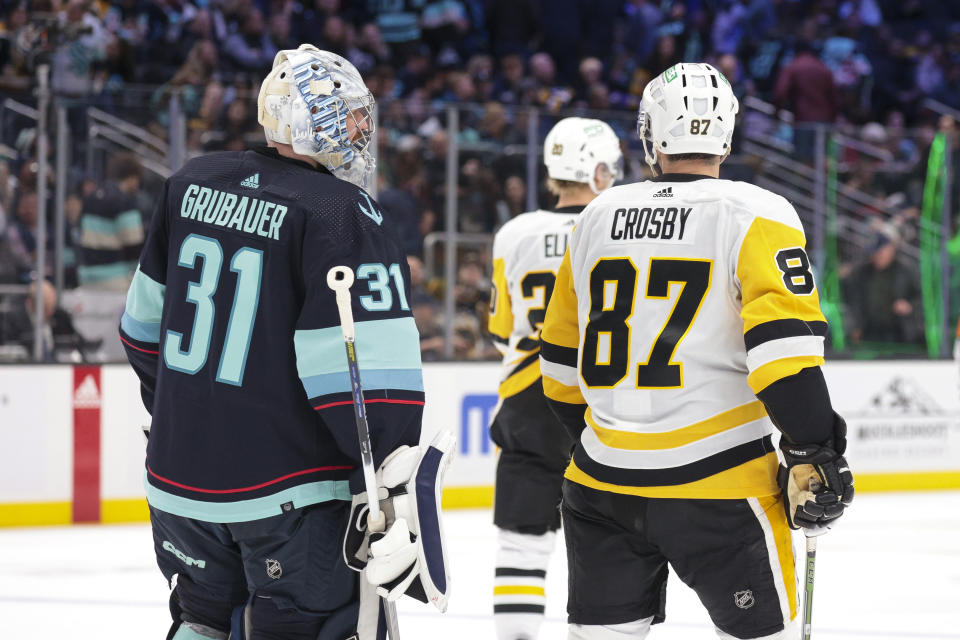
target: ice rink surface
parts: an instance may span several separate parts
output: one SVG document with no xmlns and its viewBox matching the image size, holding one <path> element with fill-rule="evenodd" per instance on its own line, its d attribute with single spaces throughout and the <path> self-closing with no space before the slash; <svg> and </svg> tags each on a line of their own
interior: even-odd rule
<svg viewBox="0 0 960 640">
<path fill-rule="evenodd" d="M 886 639 L 921 640 L 960 639 L 960 492 L 860 494 L 841 525 L 820 540 L 817 563 L 813 638 L 819 640 Z M 100 525 L 27 529 L 0 529 L 0 640 L 163 640 L 169 625 L 166 584 L 155 565 L 148 525 Z M 445 522 L 452 564 L 453 591 L 448 612 L 442 615 L 426 605 L 406 600 L 399 606 L 401 634 L 405 640 L 494 640 L 491 607 L 495 533 L 489 510 L 447 512 Z M 716 638 L 713 628 L 692 591 L 671 575 L 668 591 L 667 622 L 654 628 L 649 637 L 654 640 Z M 547 617 L 540 639 L 565 639 L 565 557 L 559 544 L 548 577 Z M 794 549 L 800 553 L 803 541 L 797 535 Z"/>
</svg>

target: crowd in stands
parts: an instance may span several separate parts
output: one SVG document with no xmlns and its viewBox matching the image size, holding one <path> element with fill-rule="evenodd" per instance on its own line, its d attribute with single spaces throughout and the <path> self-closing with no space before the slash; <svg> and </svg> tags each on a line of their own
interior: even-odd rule
<svg viewBox="0 0 960 640">
<path fill-rule="evenodd" d="M 85 106 L 96 106 L 167 139 L 174 100 L 185 120 L 187 153 L 244 148 L 263 139 L 256 121 L 256 93 L 276 51 L 307 42 L 344 55 L 359 68 L 379 104 L 379 199 L 396 221 L 416 275 L 414 289 L 426 358 L 441 358 L 445 348 L 438 264 L 425 264 L 425 237 L 444 228 L 449 140 L 444 106 L 458 104 L 457 231 L 487 234 L 527 208 L 529 192 L 542 207 L 551 203 L 541 180 L 528 185 L 526 170 L 530 107 L 537 108 L 536 145 L 558 117 L 586 113 L 608 120 L 624 141 L 629 181 L 648 175 L 635 147 L 634 118 L 644 86 L 661 71 L 682 60 L 710 61 L 727 76 L 740 100 L 753 96 L 793 114 L 792 123 L 771 119 L 762 126 L 793 145 L 793 159 L 811 166 L 816 161 L 816 125 L 829 125 L 853 142 L 836 147 L 839 187 L 861 195 L 852 213 L 870 239 L 849 250 L 840 268 L 855 318 L 868 318 L 887 305 L 893 317 L 913 319 L 893 340 L 916 344 L 923 340 L 918 288 L 905 287 L 895 302 L 869 300 L 858 279 L 878 276 L 867 268 L 885 262 L 874 254 L 894 251 L 893 262 L 909 272 L 917 260 L 896 250 L 915 243 L 928 150 L 936 132 L 953 130 L 954 123 L 928 107 L 928 98 L 960 110 L 960 3 L 931 0 L 99 0 L 0 0 L 0 94 L 35 106 L 33 74 L 38 63 L 50 61 L 52 89 L 69 105 L 75 165 L 85 156 Z M 121 290 L 129 277 L 152 208 L 151 191 L 136 158 L 123 154 L 99 171 L 72 169 L 67 200 L 67 285 Z M 29 283 L 35 276 L 38 159 L 31 122 L 0 108 L 0 283 Z M 463 359 L 496 357 L 483 330 L 489 271 L 487 247 L 469 246 L 461 252 L 457 272 L 454 352 Z M 854 341 L 878 335 L 862 323 L 850 332 Z M 741 131 L 758 123 L 741 121 Z"/>
</svg>

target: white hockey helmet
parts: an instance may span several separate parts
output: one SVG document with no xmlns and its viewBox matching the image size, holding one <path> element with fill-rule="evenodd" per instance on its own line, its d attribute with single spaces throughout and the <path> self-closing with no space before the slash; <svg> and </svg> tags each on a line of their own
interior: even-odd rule
<svg viewBox="0 0 960 640">
<path fill-rule="evenodd" d="M 675 154 L 698 153 L 725 156 L 729 153 L 739 103 L 726 78 L 711 65 L 704 63 L 679 63 L 669 68 L 645 86 L 639 110 L 637 130 L 643 144 L 646 162 L 653 168 L 658 161 L 658 154 Z"/>
<path fill-rule="evenodd" d="M 261 85 L 258 100 L 258 122 L 263 126 L 267 140 L 291 145 L 295 153 L 313 158 L 339 177 L 363 187 L 372 175 L 376 163 L 368 148 L 375 130 L 372 114 L 374 99 L 355 66 L 339 55 L 318 49 L 312 45 L 302 44 L 298 49 L 282 50 L 275 55 L 272 69 Z"/>
<path fill-rule="evenodd" d="M 562 180 L 589 184 L 594 193 L 599 193 L 595 179 L 596 167 L 601 164 L 605 165 L 615 181 L 623 178 L 622 157 L 619 139 L 609 125 L 599 120 L 576 117 L 561 119 L 547 134 L 544 144 L 544 161 L 549 177 L 555 180 Z"/>
</svg>

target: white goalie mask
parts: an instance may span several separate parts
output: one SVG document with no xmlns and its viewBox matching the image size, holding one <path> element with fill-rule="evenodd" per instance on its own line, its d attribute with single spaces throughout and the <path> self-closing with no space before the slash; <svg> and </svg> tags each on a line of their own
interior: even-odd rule
<svg viewBox="0 0 960 640">
<path fill-rule="evenodd" d="M 726 156 L 729 152 L 739 104 L 726 78 L 711 65 L 703 63 L 679 63 L 669 68 L 646 85 L 638 112 L 637 131 L 644 147 L 645 159 L 654 171 L 660 154 L 675 154 L 698 153 Z"/>
<path fill-rule="evenodd" d="M 258 98 L 258 122 L 263 126 L 267 140 L 291 145 L 295 153 L 313 158 L 337 176 L 362 187 L 366 187 L 375 170 L 375 160 L 368 149 L 376 128 L 372 115 L 374 99 L 355 67 L 341 56 L 304 44 L 295 50 L 282 50 L 276 54 L 271 71 L 263 81 Z"/>
<path fill-rule="evenodd" d="M 576 117 L 561 119 L 547 134 L 544 144 L 544 161 L 549 178 L 588 184 L 595 194 L 601 191 L 596 183 L 595 176 L 597 166 L 602 164 L 606 167 L 615 182 L 623 178 L 623 159 L 619 140 L 612 128 L 603 121 Z"/>
</svg>

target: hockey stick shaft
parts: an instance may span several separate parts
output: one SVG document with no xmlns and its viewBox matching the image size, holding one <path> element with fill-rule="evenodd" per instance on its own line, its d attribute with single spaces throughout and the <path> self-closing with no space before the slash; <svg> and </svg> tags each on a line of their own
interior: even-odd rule
<svg viewBox="0 0 960 640">
<path fill-rule="evenodd" d="M 802 609 L 802 617 L 801 640 L 810 640 L 811 634 L 812 609 L 814 585 L 817 542 L 818 536 L 810 536 L 806 538 L 806 565 L 803 598 Z"/>
<path fill-rule="evenodd" d="M 361 454 L 364 482 L 368 499 L 368 526 L 371 532 L 383 533 L 385 526 L 385 518 L 380 510 L 372 448 L 361 383 L 355 343 L 355 330 L 349 289 L 354 281 L 354 273 L 348 266 L 338 266 L 330 269 L 327 275 L 327 284 L 335 292 L 336 300 L 347 357 L 353 404 Z M 399 629 L 395 603 L 383 598 L 388 632 L 391 640 L 399 640 Z"/>
</svg>

